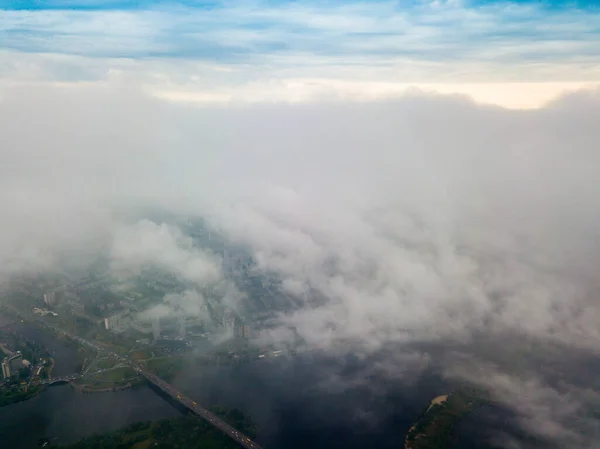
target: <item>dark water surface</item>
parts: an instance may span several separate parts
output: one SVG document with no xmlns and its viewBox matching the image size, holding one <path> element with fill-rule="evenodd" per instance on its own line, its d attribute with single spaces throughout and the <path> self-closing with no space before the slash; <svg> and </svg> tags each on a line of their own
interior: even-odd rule
<svg viewBox="0 0 600 449">
<path fill-rule="evenodd" d="M 180 415 L 180 413 L 148 387 L 122 391 L 92 394 L 84 394 L 68 385 L 52 386 L 32 399 L 0 408 L 0 448 L 23 449 L 35 448 L 39 438 L 50 438 L 56 443 L 66 443 L 73 442 L 85 436 L 117 429 L 137 421 L 161 419 Z M 53 375 L 58 376 L 74 373 L 77 368 L 76 347 L 58 339 L 52 334 L 34 325 L 0 317 L 0 326 L 8 326 L 30 338 L 44 344 L 53 355 L 55 362 Z"/>
<path fill-rule="evenodd" d="M 268 448 L 302 449 L 359 448 L 402 449 L 404 435 L 415 419 L 432 398 L 447 391 L 448 386 L 432 375 L 422 375 L 409 388 L 386 385 L 383 379 L 369 379 L 369 383 L 352 385 L 348 383 L 353 377 L 351 371 L 339 377 L 339 370 L 326 361 L 308 357 L 297 357 L 288 360 L 264 361 L 233 367 L 206 367 L 183 375 L 174 381 L 175 385 L 185 393 L 200 400 L 204 404 L 218 404 L 246 409 L 261 427 L 258 442 Z"/>
<path fill-rule="evenodd" d="M 320 359 L 314 356 L 304 355 L 288 359 L 283 357 L 235 366 L 200 366 L 186 370 L 173 383 L 186 394 L 207 406 L 216 405 L 241 408 L 250 414 L 259 427 L 258 442 L 267 448 L 290 449 L 317 449 L 356 448 L 401 449 L 408 429 L 433 397 L 450 391 L 452 387 L 432 374 L 421 375 L 408 385 L 400 386 L 372 377 L 363 382 L 354 382 L 362 367 L 343 362 Z M 91 434 L 117 429 L 137 421 L 158 419 L 179 416 L 180 412 L 148 387 L 111 393 L 84 394 L 67 385 L 50 388 L 31 400 L 0 408 L 0 448 L 27 449 L 36 447 L 39 438 L 55 439 L 59 443 L 69 443 Z M 41 342 L 53 352 L 56 364 L 55 375 L 70 374 L 77 368 L 76 348 L 33 325 L 18 322 L 10 325 Z M 503 414 L 483 410 L 481 414 L 476 412 L 459 426 L 457 448 L 472 449 L 487 449 L 488 432 L 483 425 L 504 425 Z"/>
<path fill-rule="evenodd" d="M 154 420 L 176 416 L 180 413 L 148 388 L 143 388 L 118 392 L 91 394 L 83 394 L 68 385 L 50 387 L 41 394 L 27 401 L 0 408 L 0 439 L 2 448 L 25 449 L 37 447 L 37 440 L 43 437 L 51 439 L 56 443 L 70 443 L 88 435 L 117 429 L 140 420 Z"/>
</svg>

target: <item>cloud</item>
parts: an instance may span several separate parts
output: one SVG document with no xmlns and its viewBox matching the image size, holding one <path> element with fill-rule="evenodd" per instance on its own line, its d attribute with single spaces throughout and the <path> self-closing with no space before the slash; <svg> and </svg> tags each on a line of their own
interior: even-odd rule
<svg viewBox="0 0 600 449">
<path fill-rule="evenodd" d="M 202 250 L 195 248 L 191 238 L 184 235 L 179 229 L 163 224 L 157 224 L 148 220 L 144 220 L 132 226 L 119 229 L 116 234 L 112 243 L 111 256 L 114 265 L 113 269 L 116 273 L 125 272 L 139 273 L 142 269 L 150 266 L 173 274 L 182 280 L 200 286 L 218 283 L 223 277 L 220 266 L 220 260 L 213 255 Z"/>
<path fill-rule="evenodd" d="M 584 369 L 599 352 L 597 293 L 599 199 L 596 194 L 600 156 L 598 152 L 599 92 L 586 90 L 533 112 L 478 106 L 467 99 L 415 92 L 393 101 L 194 108 L 147 98 L 141 91 L 93 86 L 5 88 L 0 106 L 0 207 L 3 212 L 0 269 L 3 274 L 56 267 L 63 260 L 74 261 L 109 247 L 114 268 L 135 270 L 151 263 L 174 273 L 191 284 L 187 292 L 167 298 L 164 307 L 195 307 L 202 302 L 202 283 L 222 280 L 218 258 L 197 247 L 177 224 L 145 216 L 144 210 L 165 209 L 174 213 L 203 217 L 231 241 L 250 250 L 260 269 L 277 274 L 294 302 L 282 304 L 272 323 L 276 327 L 262 338 L 276 338 L 281 345 L 299 340 L 335 357 L 351 353 L 391 379 L 411 379 L 428 366 L 443 367 L 450 378 L 483 384 L 518 412 L 523 427 L 565 447 L 595 447 L 587 435 L 598 426 L 594 417 L 580 418 L 596 402 L 594 379 Z M 368 381 L 370 373 L 362 371 L 348 385 Z M 241 300 L 235 291 L 225 289 L 231 305 Z"/>
<path fill-rule="evenodd" d="M 500 340 L 507 345 L 503 353 L 473 356 L 471 347 L 469 355 L 454 352 L 445 358 L 446 365 L 444 369 L 446 376 L 483 387 L 492 394 L 492 399 L 496 405 L 501 405 L 515 412 L 518 422 L 528 436 L 533 436 L 546 447 L 599 447 L 594 437 L 600 429 L 598 419 L 592 414 L 600 399 L 595 388 L 594 375 L 587 371 L 586 367 L 597 355 L 576 350 L 568 356 L 566 348 L 551 347 L 530 340 L 518 342 L 508 336 Z M 508 435 L 489 435 L 501 447 L 528 447 Z M 500 358 L 512 354 L 512 359 L 500 363 Z M 490 345 L 497 348 L 500 339 Z"/>
</svg>

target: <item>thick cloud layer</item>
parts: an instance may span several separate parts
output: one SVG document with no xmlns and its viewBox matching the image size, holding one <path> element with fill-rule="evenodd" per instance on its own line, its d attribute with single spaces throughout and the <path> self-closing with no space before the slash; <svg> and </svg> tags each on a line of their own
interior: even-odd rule
<svg viewBox="0 0 600 449">
<path fill-rule="evenodd" d="M 592 375 L 573 375 L 560 360 L 563 354 L 581 353 L 569 365 L 583 370 L 600 348 L 597 266 L 600 257 L 598 180 L 600 176 L 600 98 L 598 92 L 583 92 L 563 99 L 541 110 L 525 112 L 478 106 L 462 98 L 415 95 L 384 103 L 189 109 L 152 101 L 136 93 L 84 87 L 5 91 L 0 104 L 0 203 L 3 218 L 0 239 L 0 275 L 53 267 L 67 256 L 89 257 L 95 248 L 111 247 L 115 266 L 135 267 L 149 262 L 166 267 L 193 283 L 216 282 L 222 276 L 215 258 L 190 245 L 178 229 L 146 220 L 132 226 L 130 218 L 149 206 L 202 216 L 234 242 L 249 246 L 261 269 L 279 273 L 288 292 L 303 300 L 295 310 L 278 316 L 276 329 L 261 338 L 302 338 L 308 344 L 333 353 L 350 351 L 360 357 L 380 356 L 388 351 L 408 351 L 407 357 L 389 357 L 376 368 L 398 377 L 398 367 L 416 359 L 418 368 L 437 359 L 448 377 L 482 384 L 517 410 L 526 429 L 565 447 L 597 447 L 598 422 L 582 415 L 598 401 Z"/>
</svg>

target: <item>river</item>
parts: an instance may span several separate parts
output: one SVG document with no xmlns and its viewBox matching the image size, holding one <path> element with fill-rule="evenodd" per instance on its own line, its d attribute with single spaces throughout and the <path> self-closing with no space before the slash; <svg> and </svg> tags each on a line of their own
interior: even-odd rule
<svg viewBox="0 0 600 449">
<path fill-rule="evenodd" d="M 356 378 L 361 375 L 346 364 L 310 356 L 298 356 L 287 360 L 283 358 L 230 367 L 207 367 L 183 374 L 173 381 L 174 385 L 186 394 L 198 399 L 205 404 L 218 404 L 245 409 L 259 423 L 260 431 L 258 442 L 268 448 L 303 449 L 310 447 L 314 449 L 354 448 L 401 449 L 405 433 L 430 399 L 446 391 L 447 385 L 434 375 L 424 374 L 415 379 L 409 388 L 391 384 L 383 379 L 369 378 L 357 383 Z"/>
<path fill-rule="evenodd" d="M 236 366 L 200 366 L 189 369 L 175 379 L 174 384 L 186 394 L 207 406 L 217 405 L 240 408 L 248 412 L 259 426 L 258 442 L 267 448 L 304 449 L 308 447 L 316 449 L 354 448 L 401 449 L 405 433 L 418 415 L 434 396 L 448 392 L 451 387 L 432 374 L 420 374 L 406 387 L 371 377 L 363 383 L 355 383 L 362 366 L 305 355 L 287 359 L 283 357 Z M 84 394 L 67 385 L 53 387 L 27 401 L 0 408 L 0 439 L 3 448 L 28 449 L 36 447 L 38 439 L 47 438 L 62 444 L 73 442 L 85 436 L 120 428 L 137 421 L 176 417 L 181 413 L 148 387 L 109 393 Z M 77 363 L 75 347 L 57 339 L 54 335 L 31 324 L 17 322 L 12 325 L 30 337 L 40 341 L 53 352 L 55 360 L 55 375 L 74 373 Z M 489 447 L 481 444 L 483 436 L 474 435 L 469 418 L 459 430 L 460 447 Z"/>
<path fill-rule="evenodd" d="M 48 388 L 42 393 L 29 400 L 0 408 L 0 446 L 13 449 L 29 449 L 37 447 L 37 443 L 40 438 L 48 438 L 54 442 L 63 444 L 73 442 L 85 436 L 117 429 L 140 420 L 154 420 L 177 416 L 181 413 L 146 386 L 131 390 L 93 394 L 84 394 L 68 385 L 60 385 Z M 77 366 L 76 348 L 58 339 L 50 333 L 34 325 L 0 317 L 0 327 L 8 325 L 29 337 L 43 343 L 53 354 L 55 361 L 54 375 L 59 376 L 74 373 Z"/>
<path fill-rule="evenodd" d="M 418 387 L 403 392 L 399 391 L 378 395 L 368 388 L 333 389 L 324 384 L 323 372 L 330 373 L 337 372 L 331 362 L 303 356 L 290 359 L 280 358 L 236 366 L 204 366 L 188 370 L 173 382 L 187 394 L 204 404 L 237 407 L 249 412 L 260 428 L 258 441 L 266 447 L 304 448 L 371 447 L 399 449 L 404 433 L 421 407 L 429 401 L 431 396 L 440 393 L 439 386 L 430 380 L 422 379 Z M 0 408 L 0 441 L 15 449 L 34 448 L 39 438 L 48 438 L 60 443 L 68 443 L 90 434 L 116 429 L 140 420 L 153 420 L 176 416 L 180 413 L 149 388 L 97 394 L 83 394 L 67 385 L 50 388 L 31 400 Z M 54 354 L 56 375 L 71 374 L 77 366 L 75 348 L 32 324 L 14 323 L 14 327 L 28 336 L 42 342 Z M 378 412 L 383 409 L 388 410 L 383 416 Z"/>
</svg>

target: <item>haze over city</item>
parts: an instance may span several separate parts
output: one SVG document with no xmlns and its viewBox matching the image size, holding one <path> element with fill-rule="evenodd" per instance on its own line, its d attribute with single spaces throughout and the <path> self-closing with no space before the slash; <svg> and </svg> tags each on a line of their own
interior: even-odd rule
<svg viewBox="0 0 600 449">
<path fill-rule="evenodd" d="M 136 278 L 151 269 L 175 278 L 178 286 L 138 309 L 133 295 L 112 310 L 102 308 L 93 319 L 107 319 L 126 307 L 130 318 L 149 323 L 175 314 L 202 324 L 217 346 L 231 338 L 224 323 L 233 315 L 252 330 L 241 330 L 246 345 L 291 352 L 299 346 L 315 356 L 256 376 L 268 392 L 263 408 L 275 414 L 286 389 L 280 383 L 306 370 L 311 383 L 307 398 L 286 395 L 287 407 L 318 409 L 319 395 L 344 395 L 345 411 L 375 442 L 391 412 L 378 402 L 433 375 L 447 385 L 467 385 L 486 391 L 494 404 L 511 413 L 510 428 L 489 427 L 479 448 L 600 448 L 598 361 L 599 350 L 600 174 L 600 14 L 594 2 L 469 1 L 465 0 L 344 2 L 282 1 L 153 2 L 88 0 L 24 1 L 0 1 L 0 303 L 11 299 L 16 280 L 68 275 L 75 286 L 101 263 L 110 294 L 125 295 Z M 324 434 L 303 432 L 325 447 L 338 447 Z M 276 429 L 261 441 L 285 446 Z M 397 447 L 403 446 L 408 428 L 397 428 Z M 259 277 L 266 294 L 248 288 Z M 180 374 L 180 388 L 195 382 Z"/>
</svg>

